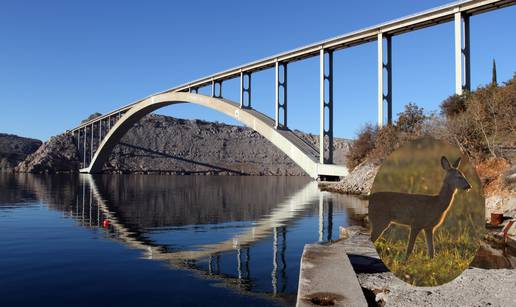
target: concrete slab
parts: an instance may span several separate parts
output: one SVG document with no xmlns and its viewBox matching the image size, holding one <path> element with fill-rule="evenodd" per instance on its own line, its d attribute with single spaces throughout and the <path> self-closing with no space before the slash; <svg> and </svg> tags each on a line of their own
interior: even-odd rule
<svg viewBox="0 0 516 307">
<path fill-rule="evenodd" d="M 299 285 L 298 290 L 297 302 L 296 306 L 300 307 L 309 306 L 367 306 L 367 302 L 364 295 L 355 273 L 342 244 L 337 243 L 335 244 L 311 244 L 305 245 L 301 261 Z"/>
</svg>

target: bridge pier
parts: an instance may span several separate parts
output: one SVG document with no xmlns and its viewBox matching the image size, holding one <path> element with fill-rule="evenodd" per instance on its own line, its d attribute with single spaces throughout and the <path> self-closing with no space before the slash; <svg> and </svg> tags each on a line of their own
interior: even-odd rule
<svg viewBox="0 0 516 307">
<path fill-rule="evenodd" d="M 222 81 L 220 80 L 212 80 L 212 97 L 217 98 L 222 98 Z"/>
<path fill-rule="evenodd" d="M 322 164 L 333 164 L 333 50 L 320 49 L 320 116 L 319 161 Z M 327 157 L 325 152 L 326 142 L 328 148 Z"/>
<path fill-rule="evenodd" d="M 378 126 L 381 127 L 384 125 L 384 103 L 387 103 L 387 124 L 392 124 L 392 39 L 390 35 L 385 35 L 380 31 L 377 38 L 378 46 Z M 384 46 L 384 37 L 386 41 L 385 49 Z M 386 89 L 383 88 L 385 84 Z"/>
<path fill-rule="evenodd" d="M 454 15 L 455 59 L 455 73 L 456 77 L 455 88 L 455 94 L 460 95 L 465 91 L 470 91 L 470 54 L 469 21 L 469 15 L 468 15 L 457 10 Z"/>
<path fill-rule="evenodd" d="M 92 123 L 91 126 L 90 130 L 91 134 L 91 138 L 90 153 L 90 157 L 89 161 L 92 161 L 93 157 L 94 149 L 94 123 Z"/>
<path fill-rule="evenodd" d="M 249 72 L 240 72 L 240 108 L 251 108 L 251 73 Z"/>
<path fill-rule="evenodd" d="M 287 63 L 275 61 L 275 66 L 275 123 L 275 129 L 287 128 Z"/>
<path fill-rule="evenodd" d="M 84 135 L 83 140 L 84 138 L 83 151 L 83 167 L 86 167 L 86 155 L 87 139 L 87 126 L 85 126 L 84 129 Z"/>
<path fill-rule="evenodd" d="M 98 144 L 100 145 L 102 138 L 102 121 L 103 123 L 102 119 L 100 120 L 99 121 L 99 127 Z"/>
<path fill-rule="evenodd" d="M 77 149 L 80 157 L 80 132 L 81 134 L 80 130 L 81 129 L 77 130 L 77 138 L 76 136 L 77 144 Z M 75 131 L 74 133 L 74 138 L 75 136 Z"/>
</svg>

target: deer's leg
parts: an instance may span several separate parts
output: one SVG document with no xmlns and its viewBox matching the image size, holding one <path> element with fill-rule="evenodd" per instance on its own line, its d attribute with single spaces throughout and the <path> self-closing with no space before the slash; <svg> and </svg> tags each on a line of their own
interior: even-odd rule
<svg viewBox="0 0 516 307">
<path fill-rule="evenodd" d="M 388 227 L 389 226 L 389 222 L 378 222 L 375 224 L 371 223 L 371 227 L 372 229 L 371 234 L 371 238 L 372 242 L 375 242 L 383 233 Z"/>
<path fill-rule="evenodd" d="M 415 240 L 417 236 L 421 229 L 411 228 L 409 234 L 409 240 L 406 252 L 405 261 L 407 261 L 409 257 L 412 252 L 414 246 Z"/>
<path fill-rule="evenodd" d="M 431 228 L 427 228 L 424 230 L 425 234 L 428 251 L 428 255 L 430 259 L 432 259 L 434 255 L 433 236 L 433 227 L 429 227 Z"/>
</svg>

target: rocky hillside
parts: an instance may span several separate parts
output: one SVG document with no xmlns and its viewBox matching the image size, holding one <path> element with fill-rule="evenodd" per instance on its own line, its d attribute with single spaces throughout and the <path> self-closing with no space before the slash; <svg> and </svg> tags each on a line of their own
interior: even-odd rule
<svg viewBox="0 0 516 307">
<path fill-rule="evenodd" d="M 0 172 L 8 171 L 12 171 L 17 164 L 24 160 L 27 156 L 35 151 L 39 148 L 42 143 L 41 141 L 35 139 L 20 137 L 15 135 L 0 133 Z"/>
<path fill-rule="evenodd" d="M 52 137 L 23 161 L 19 163 L 15 170 L 16 172 L 31 173 L 49 173 L 76 172 L 79 168 L 79 158 L 78 151 L 73 139 L 70 135 L 64 134 Z"/>
<path fill-rule="evenodd" d="M 302 175 L 306 174 L 295 163 L 262 136 L 248 128 L 198 120 L 184 120 L 161 115 L 149 115 L 144 118 L 131 129 L 122 139 L 119 145 L 115 147 L 105 167 L 105 172 L 116 173 L 157 173 L 180 174 L 237 174 L 260 175 Z M 58 136 L 51 139 L 17 168 L 18 172 L 52 172 L 77 171 L 79 166 L 77 148 L 69 136 Z M 349 142 L 343 139 L 335 139 L 335 162 L 343 165 Z M 318 137 L 300 132 L 295 132 L 299 137 L 317 147 Z"/>
<path fill-rule="evenodd" d="M 335 183 L 331 182 L 322 182 L 318 185 L 322 190 L 339 193 L 346 194 L 360 195 L 364 196 L 369 194 L 371 190 L 375 177 L 380 167 L 380 164 L 367 161 L 364 161 L 353 169 L 348 176 L 341 179 L 341 181 Z"/>
</svg>

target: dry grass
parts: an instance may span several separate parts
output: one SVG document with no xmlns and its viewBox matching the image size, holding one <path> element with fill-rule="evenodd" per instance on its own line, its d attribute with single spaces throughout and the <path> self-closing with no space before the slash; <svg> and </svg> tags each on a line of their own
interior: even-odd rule
<svg viewBox="0 0 516 307">
<path fill-rule="evenodd" d="M 509 192 L 504 186 L 502 182 L 502 177 L 505 172 L 510 169 L 510 163 L 506 160 L 502 158 L 493 158 L 481 162 L 476 165 L 476 170 L 481 180 L 483 186 L 483 190 L 486 196 L 495 195 L 493 194 L 501 195 L 508 194 Z"/>
<path fill-rule="evenodd" d="M 469 265 L 474 258 L 478 247 L 478 241 L 473 239 L 469 231 L 464 228 L 458 233 L 452 234 L 444 228 L 436 230 L 434 239 L 436 243 L 434 260 L 430 260 L 427 255 L 426 243 L 422 235 L 418 236 L 415 245 L 414 250 L 407 262 L 404 261 L 406 243 L 401 240 L 391 240 L 388 235 L 381 238 L 374 244 L 381 255 L 382 259 L 389 259 L 386 264 L 391 271 L 397 276 L 410 284 L 420 286 L 434 286 L 443 284 L 452 280 L 461 274 Z M 405 230 L 406 235 L 408 238 L 408 230 Z"/>
</svg>

